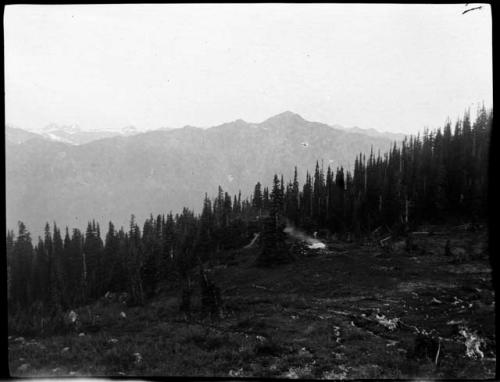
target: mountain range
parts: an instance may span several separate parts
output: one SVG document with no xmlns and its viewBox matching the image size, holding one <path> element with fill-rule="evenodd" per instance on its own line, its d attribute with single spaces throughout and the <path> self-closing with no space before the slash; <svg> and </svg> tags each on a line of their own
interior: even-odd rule
<svg viewBox="0 0 500 382">
<path fill-rule="evenodd" d="M 285 112 L 258 123 L 249 123 L 241 119 L 206 129 L 191 126 L 175 129 L 161 129 L 141 133 L 129 128 L 129 133 L 97 131 L 90 134 L 75 127 L 50 126 L 39 134 L 12 127 L 6 126 L 6 196 L 7 228 L 15 229 L 18 220 L 23 221 L 35 237 L 41 233 L 46 222 L 55 222 L 61 227 L 85 229 L 88 220 L 95 219 L 104 227 L 111 220 L 118 226 L 127 227 L 132 213 L 140 224 L 149 214 L 178 213 L 185 206 L 200 212 L 204 194 L 215 197 L 218 185 L 231 194 L 241 191 L 243 197 L 250 196 L 257 181 L 270 186 L 274 173 L 283 174 L 286 181 L 293 177 L 294 165 L 298 168 L 301 185 L 307 170 L 313 171 L 317 160 L 323 166 L 352 168 L 356 156 L 361 152 L 368 154 L 371 150 L 384 152 L 395 142 L 405 137 L 401 134 L 381 133 L 374 130 L 347 128 L 308 121 L 293 112 Z"/>
<path fill-rule="evenodd" d="M 141 132 L 133 126 L 129 126 L 125 127 L 120 130 L 86 130 L 81 128 L 77 125 L 58 125 L 53 123 L 46 126 L 39 132 L 28 131 L 23 129 L 11 126 L 6 126 L 6 140 L 12 143 L 20 143 L 33 138 L 43 138 L 48 140 L 66 143 L 72 145 L 79 145 L 105 138 L 108 138 L 118 136 L 132 136 Z"/>
</svg>

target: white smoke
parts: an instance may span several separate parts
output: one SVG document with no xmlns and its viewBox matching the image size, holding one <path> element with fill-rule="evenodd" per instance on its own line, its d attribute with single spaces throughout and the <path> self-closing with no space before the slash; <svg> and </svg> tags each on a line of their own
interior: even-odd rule
<svg viewBox="0 0 500 382">
<path fill-rule="evenodd" d="M 308 247 L 311 249 L 322 249 L 326 248 L 326 245 L 319 240 L 306 234 L 306 233 L 296 228 L 289 224 L 287 224 L 286 228 L 282 231 L 293 237 L 297 239 L 309 243 Z"/>
</svg>

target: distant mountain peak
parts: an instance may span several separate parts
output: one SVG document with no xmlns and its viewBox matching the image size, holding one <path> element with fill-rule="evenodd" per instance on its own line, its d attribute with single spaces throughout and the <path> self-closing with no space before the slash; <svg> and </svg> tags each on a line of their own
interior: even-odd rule
<svg viewBox="0 0 500 382">
<path fill-rule="evenodd" d="M 267 124 L 272 123 L 270 124 L 289 125 L 294 125 L 300 123 L 306 122 L 299 114 L 291 112 L 292 111 L 286 111 L 269 118 L 263 122 L 263 124 Z"/>
<path fill-rule="evenodd" d="M 281 117 L 289 116 L 303 118 L 300 115 L 289 110 L 285 111 L 276 115 L 277 116 L 283 116 Z"/>
<path fill-rule="evenodd" d="M 291 111 L 285 111 L 283 112 L 278 114 L 270 118 L 279 119 L 285 119 L 290 120 L 288 119 L 304 120 L 300 115 Z"/>
<path fill-rule="evenodd" d="M 134 126 L 132 125 L 128 125 L 130 126 L 126 126 L 122 128 L 121 128 L 120 132 L 124 135 L 134 135 L 139 133 L 138 129 Z"/>
<path fill-rule="evenodd" d="M 56 131 L 64 131 L 71 134 L 72 133 L 76 133 L 81 131 L 81 129 L 78 124 L 68 125 L 59 125 L 55 123 L 51 123 L 42 128 L 42 132 L 44 133 L 48 133 Z"/>
</svg>

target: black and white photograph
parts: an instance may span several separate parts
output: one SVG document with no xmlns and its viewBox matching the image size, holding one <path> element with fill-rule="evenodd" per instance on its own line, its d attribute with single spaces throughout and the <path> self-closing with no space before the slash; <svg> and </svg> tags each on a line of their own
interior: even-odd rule
<svg viewBox="0 0 500 382">
<path fill-rule="evenodd" d="M 5 286 L 9 376 L 25 378 L 121 378 L 176 377 L 237 379 L 378 380 L 492 379 L 496 378 L 495 262 L 491 245 L 491 137 L 493 122 L 493 4 L 302 3 L 186 4 L 12 4 L 4 6 L 5 174 Z"/>
</svg>

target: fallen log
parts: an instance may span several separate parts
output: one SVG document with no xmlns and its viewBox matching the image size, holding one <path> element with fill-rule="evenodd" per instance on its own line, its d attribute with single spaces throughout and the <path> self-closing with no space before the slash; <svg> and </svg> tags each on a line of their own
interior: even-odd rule
<svg viewBox="0 0 500 382">
<path fill-rule="evenodd" d="M 348 253 L 348 251 L 332 252 L 334 251 L 330 252 L 333 253 L 335 255 L 343 255 Z"/>
<path fill-rule="evenodd" d="M 446 232 L 442 232 L 424 231 L 418 231 L 414 232 L 411 232 L 410 235 L 421 236 L 439 235 L 443 235 L 447 234 Z"/>
<path fill-rule="evenodd" d="M 440 352 L 441 345 L 441 341 L 439 339 L 438 344 L 438 348 L 435 359 L 435 363 L 436 367 L 438 365 L 438 361 Z"/>
<path fill-rule="evenodd" d="M 335 310 L 331 310 L 329 309 L 326 311 L 339 315 L 350 316 L 354 316 L 354 314 L 347 312 L 339 311 Z"/>
<path fill-rule="evenodd" d="M 389 236 L 385 238 L 380 240 L 379 243 L 381 246 L 384 246 L 384 243 L 393 237 L 391 236 Z"/>
</svg>

